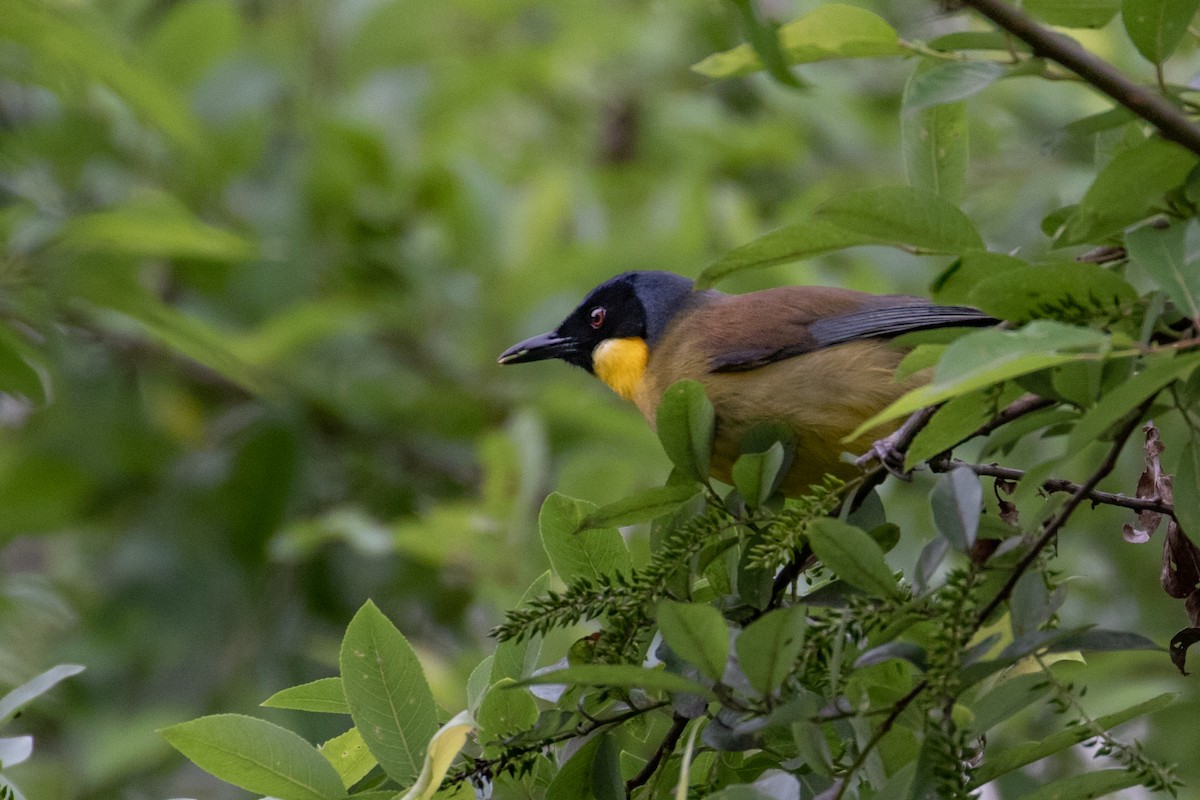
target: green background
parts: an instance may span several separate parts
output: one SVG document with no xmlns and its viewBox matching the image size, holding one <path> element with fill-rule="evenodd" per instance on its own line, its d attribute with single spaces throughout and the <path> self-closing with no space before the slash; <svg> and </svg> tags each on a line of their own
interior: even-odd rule
<svg viewBox="0 0 1200 800">
<path fill-rule="evenodd" d="M 898 58 L 807 66 L 801 91 L 759 76 L 712 82 L 688 66 L 743 39 L 732 7 L 723 3 L 298 1 L 116 0 L 61 7 L 7 0 L 0 32 L 0 550 L 0 685 L 14 685 L 60 661 L 83 663 L 88 670 L 30 708 L 18 724 L 37 738 L 34 759 L 11 772 L 31 798 L 245 797 L 188 765 L 154 729 L 218 710 L 257 714 L 321 740 L 340 731 L 321 717 L 255 708 L 271 692 L 335 672 L 341 631 L 365 598 L 372 598 L 415 645 L 442 707 L 460 709 L 467 675 L 492 646 L 486 632 L 547 565 L 536 535 L 535 512 L 549 489 L 602 503 L 664 480 L 669 464 L 638 414 L 581 371 L 553 363 L 500 369 L 494 357 L 512 342 L 553 327 L 592 285 L 626 268 L 660 268 L 692 276 L 722 254 L 850 189 L 903 183 L 899 98 L 912 67 Z M 1042 253 L 1041 218 L 1082 195 L 1105 152 L 1122 145 L 1122 129 L 1084 137 L 1064 125 L 1106 106 L 1075 84 L 1009 79 L 970 100 L 971 163 L 963 206 L 995 252 Z M 1105 508 L 1077 516 L 1061 545 L 1063 569 L 1087 576 L 1071 584 L 1064 619 L 1140 631 L 1163 643 L 1187 621 L 1177 603 L 1158 597 L 1158 546 L 1132 547 L 1120 539 L 1121 514 Z M 1186 698 L 1152 720 L 1146 746 L 1200 787 L 1194 742 L 1195 688 L 1158 653 L 1094 657 L 1088 700 L 1097 715 L 1167 689 Z M 947 260 L 864 248 L 738 276 L 721 287 L 734 292 L 798 282 L 924 294 Z M 929 481 L 889 491 L 889 510 L 905 531 L 893 563 L 907 566 L 933 531 L 925 512 Z M 912 40 L 963 27 L 932 3 L 868 3 Z M 1101 55 L 1146 73 L 1122 31 L 1114 27 L 1080 37 Z M 1112 488 L 1131 492 L 1138 467 L 1133 449 Z M 819 4 L 784 1 L 776 11 L 785 20 Z M 1016 798 L 1034 779 L 1015 779 L 1006 789 Z"/>
</svg>

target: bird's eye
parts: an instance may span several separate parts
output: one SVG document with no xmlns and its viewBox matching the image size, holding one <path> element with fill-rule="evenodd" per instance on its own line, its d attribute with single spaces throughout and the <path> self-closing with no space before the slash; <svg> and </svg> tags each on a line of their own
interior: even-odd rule
<svg viewBox="0 0 1200 800">
<path fill-rule="evenodd" d="M 597 306 L 590 311 L 590 324 L 593 329 L 599 329 L 604 323 L 606 316 L 606 308 Z"/>
</svg>

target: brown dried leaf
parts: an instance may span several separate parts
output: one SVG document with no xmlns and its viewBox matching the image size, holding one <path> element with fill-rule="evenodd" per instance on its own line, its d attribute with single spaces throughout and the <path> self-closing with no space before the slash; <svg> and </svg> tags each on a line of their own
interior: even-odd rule
<svg viewBox="0 0 1200 800">
<path fill-rule="evenodd" d="M 1185 602 L 1185 609 L 1191 622 L 1195 626 L 1200 626 L 1200 588 L 1188 596 Z"/>
<path fill-rule="evenodd" d="M 1168 503 L 1172 502 L 1172 476 L 1163 474 L 1160 457 L 1165 449 L 1158 430 L 1152 421 L 1148 421 L 1142 428 L 1145 433 L 1144 454 L 1146 466 L 1138 480 L 1135 495 L 1140 500 L 1160 500 Z M 1135 544 L 1147 543 L 1161 524 L 1163 514 L 1147 510 L 1139 512 L 1133 524 L 1124 524 L 1122 532 L 1125 541 Z"/>
<path fill-rule="evenodd" d="M 1180 631 L 1171 639 L 1169 650 L 1171 660 L 1183 676 L 1190 674 L 1185 670 L 1187 649 L 1200 640 L 1200 627 L 1190 627 Z"/>
<path fill-rule="evenodd" d="M 1143 427 L 1145 435 L 1144 451 L 1146 456 L 1147 462 L 1157 461 L 1159 456 L 1164 452 L 1165 446 L 1162 442 L 1159 432 L 1153 421 L 1149 419 Z"/>
<path fill-rule="evenodd" d="M 1184 534 L 1175 521 L 1171 519 L 1168 524 L 1163 552 L 1162 567 L 1160 579 L 1164 590 L 1170 597 L 1183 598 L 1191 596 L 1200 584 L 1200 550 Z"/>
<path fill-rule="evenodd" d="M 1009 525 L 1020 528 L 1019 513 L 1016 504 L 1003 500 L 999 502 L 1000 519 Z"/>
<path fill-rule="evenodd" d="M 972 562 L 977 565 L 982 566 L 989 560 L 996 551 L 1002 542 L 997 539 L 991 539 L 981 538 L 976 540 L 972 546 L 969 554 Z"/>
</svg>

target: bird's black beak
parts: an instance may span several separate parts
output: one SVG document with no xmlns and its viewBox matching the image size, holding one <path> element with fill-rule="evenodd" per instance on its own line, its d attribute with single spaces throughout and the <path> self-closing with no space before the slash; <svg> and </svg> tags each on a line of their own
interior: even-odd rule
<svg viewBox="0 0 1200 800">
<path fill-rule="evenodd" d="M 499 356 L 498 364 L 508 364 L 528 362 L 557 358 L 563 358 L 575 350 L 575 344 L 572 339 L 561 336 L 555 332 L 549 332 L 532 337 L 510 347 Z"/>
</svg>

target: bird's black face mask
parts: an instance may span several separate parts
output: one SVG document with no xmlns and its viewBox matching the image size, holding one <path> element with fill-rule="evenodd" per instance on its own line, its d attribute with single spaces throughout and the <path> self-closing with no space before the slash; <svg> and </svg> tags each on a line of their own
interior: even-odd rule
<svg viewBox="0 0 1200 800">
<path fill-rule="evenodd" d="M 636 340 L 652 343 L 659 336 L 692 289 L 691 281 L 669 273 L 657 272 L 628 272 L 617 276 L 595 288 L 587 297 L 554 331 L 529 338 L 509 348 L 498 358 L 501 365 L 557 358 L 595 373 L 594 351 L 606 340 Z"/>
</svg>

